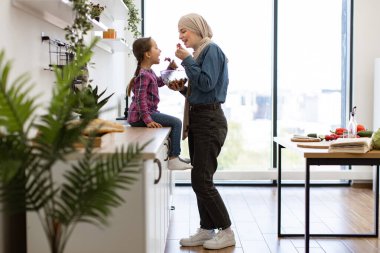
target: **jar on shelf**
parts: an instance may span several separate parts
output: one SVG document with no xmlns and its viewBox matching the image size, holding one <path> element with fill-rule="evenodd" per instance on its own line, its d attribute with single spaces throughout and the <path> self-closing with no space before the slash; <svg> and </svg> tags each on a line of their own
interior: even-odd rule
<svg viewBox="0 0 380 253">
<path fill-rule="evenodd" d="M 106 39 L 116 39 L 117 35 L 116 37 L 117 31 L 116 33 L 115 29 L 110 28 L 106 31 L 103 31 L 103 38 Z"/>
</svg>

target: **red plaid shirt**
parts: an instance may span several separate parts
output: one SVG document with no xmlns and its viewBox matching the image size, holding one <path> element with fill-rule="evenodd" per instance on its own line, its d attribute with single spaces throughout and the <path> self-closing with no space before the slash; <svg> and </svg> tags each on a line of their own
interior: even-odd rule
<svg viewBox="0 0 380 253">
<path fill-rule="evenodd" d="M 161 77 L 157 77 L 153 70 L 141 69 L 139 75 L 135 78 L 134 83 L 132 100 L 129 108 L 127 122 L 135 122 L 143 120 L 146 125 L 153 121 L 150 115 L 155 112 L 160 112 L 157 110 L 159 101 L 160 101 L 158 87 L 161 87 L 165 85 L 163 82 Z"/>
</svg>

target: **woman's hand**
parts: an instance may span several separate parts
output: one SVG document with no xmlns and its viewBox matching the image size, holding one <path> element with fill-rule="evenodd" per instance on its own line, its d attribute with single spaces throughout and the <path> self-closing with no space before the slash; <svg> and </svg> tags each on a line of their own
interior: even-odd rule
<svg viewBox="0 0 380 253">
<path fill-rule="evenodd" d="M 154 121 L 153 121 L 147 124 L 148 129 L 149 128 L 162 128 L 162 125 Z"/>
<path fill-rule="evenodd" d="M 179 44 L 177 44 L 177 50 L 175 52 L 175 56 L 182 60 L 183 60 L 191 54 Z"/>
</svg>

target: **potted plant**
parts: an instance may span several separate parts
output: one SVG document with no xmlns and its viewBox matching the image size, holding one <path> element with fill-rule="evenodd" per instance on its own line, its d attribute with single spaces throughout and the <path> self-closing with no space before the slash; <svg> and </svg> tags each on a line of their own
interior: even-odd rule
<svg viewBox="0 0 380 253">
<path fill-rule="evenodd" d="M 102 6 L 99 4 L 95 4 L 91 2 L 90 3 L 90 13 L 89 11 L 91 19 L 94 19 L 99 22 L 100 20 L 100 16 L 101 14 L 104 10 L 106 6 Z"/>
<path fill-rule="evenodd" d="M 77 89 L 74 90 L 78 97 L 77 104 L 74 109 L 74 110 L 78 115 L 79 113 L 80 118 L 85 118 L 87 113 L 95 113 L 95 117 L 98 117 L 99 112 L 102 107 L 107 103 L 109 99 L 114 93 L 111 94 L 106 97 L 101 99 L 101 97 L 105 94 L 106 90 L 106 89 L 99 94 L 98 91 L 98 86 L 93 87 L 89 84 L 81 90 Z"/>
<path fill-rule="evenodd" d="M 71 84 L 73 77 L 79 74 L 82 66 L 90 59 L 95 41 L 82 52 L 78 52 L 76 59 L 61 69 L 55 68 L 56 81 L 51 99 L 46 108 L 42 108 L 37 103 L 37 97 L 31 97 L 31 87 L 28 83 L 28 78 L 22 76 L 11 83 L 9 82 L 10 62 L 5 62 L 4 53 L 0 51 L 0 200 L 4 205 L 5 211 L 15 215 L 25 212 L 36 212 L 49 242 L 51 253 L 63 253 L 72 232 L 78 223 L 82 222 L 91 223 L 96 225 L 105 224 L 113 208 L 122 204 L 123 200 L 120 194 L 120 190 L 125 190 L 135 180 L 141 163 L 140 152 L 144 146 L 132 145 L 125 149 L 115 150 L 114 154 L 106 156 L 97 156 L 94 151 L 91 139 L 85 143 L 85 154 L 78 156 L 78 162 L 70 166 L 64 173 L 64 181 L 57 182 L 53 176 L 55 165 L 59 162 L 65 162 L 65 156 L 78 152 L 73 145 L 81 138 L 81 133 L 95 116 L 95 112 L 86 114 L 79 124 L 70 125 L 78 98 L 71 90 Z"/>
<path fill-rule="evenodd" d="M 139 12 L 134 3 L 134 0 L 123 0 L 124 4 L 127 6 L 128 10 L 128 19 L 127 21 L 128 25 L 126 29 L 127 29 L 132 33 L 134 38 L 136 38 L 141 35 L 137 26 L 141 21 L 141 19 L 139 16 Z"/>
</svg>

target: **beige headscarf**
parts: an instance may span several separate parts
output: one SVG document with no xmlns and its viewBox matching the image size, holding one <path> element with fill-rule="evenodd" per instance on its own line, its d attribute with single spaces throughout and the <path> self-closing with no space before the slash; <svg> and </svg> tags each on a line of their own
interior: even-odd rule
<svg viewBox="0 0 380 253">
<path fill-rule="evenodd" d="M 211 39 L 213 35 L 211 28 L 206 21 L 201 15 L 195 13 L 191 13 L 181 17 L 178 23 L 178 30 L 186 29 L 196 33 L 200 35 L 202 39 L 199 46 L 193 53 L 194 59 L 197 59 L 202 51 L 208 44 L 212 42 Z M 191 90 L 189 81 L 186 97 L 185 103 L 183 123 L 182 140 L 184 140 L 187 138 L 189 129 L 189 107 L 188 98 L 190 94 Z"/>
<path fill-rule="evenodd" d="M 193 56 L 196 59 L 204 48 L 211 42 L 211 39 L 213 35 L 211 28 L 206 21 L 201 15 L 195 13 L 191 13 L 181 17 L 178 23 L 178 28 L 179 30 L 184 29 L 186 29 L 198 34 L 202 37 L 201 43 L 199 47 L 194 51 Z"/>
</svg>

